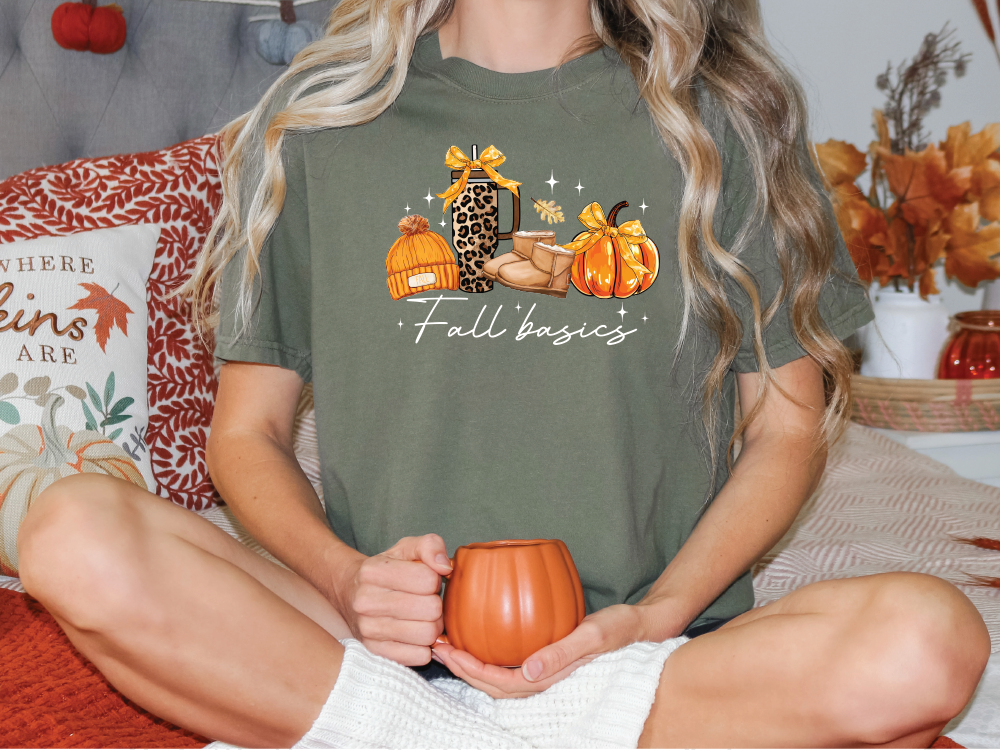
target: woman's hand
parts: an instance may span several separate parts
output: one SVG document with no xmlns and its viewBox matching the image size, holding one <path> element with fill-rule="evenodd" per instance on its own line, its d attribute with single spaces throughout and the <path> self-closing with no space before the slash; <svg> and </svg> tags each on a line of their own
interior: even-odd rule
<svg viewBox="0 0 1000 750">
<path fill-rule="evenodd" d="M 433 649 L 434 656 L 458 677 L 495 698 L 517 698 L 526 697 L 545 690 L 600 654 L 616 650 L 635 642 L 648 639 L 648 609 L 640 605 L 635 606 L 622 604 L 605 608 L 586 617 L 572 633 L 528 657 L 521 667 L 513 669 L 484 664 L 475 657 L 448 644 L 436 643 Z"/>
<path fill-rule="evenodd" d="M 384 552 L 371 557 L 357 556 L 338 588 L 335 604 L 347 622 L 352 634 L 372 652 L 407 666 L 427 664 L 431 657 L 430 647 L 443 632 L 443 609 L 440 595 L 441 576 L 449 574 L 452 568 L 443 539 L 434 533 L 418 537 L 406 537 Z"/>
</svg>

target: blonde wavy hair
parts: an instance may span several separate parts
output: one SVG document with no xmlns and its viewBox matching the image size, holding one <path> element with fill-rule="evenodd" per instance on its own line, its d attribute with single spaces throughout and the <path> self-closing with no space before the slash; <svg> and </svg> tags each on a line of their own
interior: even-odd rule
<svg viewBox="0 0 1000 750">
<path fill-rule="evenodd" d="M 723 383 L 741 344 L 744 330 L 727 289 L 741 289 L 752 308 L 754 350 L 761 377 L 757 408 L 742 416 L 731 436 L 729 452 L 756 414 L 769 387 L 776 387 L 763 345 L 763 331 L 786 299 L 796 340 L 825 373 L 828 397 L 821 433 L 833 440 L 846 423 L 852 363 L 849 352 L 822 321 L 818 308 L 820 291 L 834 269 L 836 227 L 831 222 L 799 141 L 806 129 L 806 109 L 800 88 L 766 43 L 758 0 L 589 0 L 595 39 L 581 40 L 574 53 L 606 45 L 614 49 L 629 68 L 660 135 L 681 166 L 685 179 L 680 214 L 678 248 L 685 311 L 678 353 L 692 330 L 712 336 L 719 346 L 704 370 L 695 400 L 705 430 L 712 466 L 718 461 L 716 436 L 728 419 L 721 414 Z M 341 0 L 331 13 L 325 36 L 304 49 L 253 110 L 228 124 L 221 132 L 223 200 L 192 278 L 179 293 L 191 296 L 196 324 L 207 334 L 217 323 L 217 296 L 224 267 L 239 253 L 245 252 L 240 295 L 235 308 L 239 320 L 249 322 L 261 250 L 282 208 L 286 190 L 281 149 L 286 132 L 353 126 L 372 121 L 390 106 L 402 90 L 414 45 L 420 36 L 439 27 L 449 17 L 455 0 Z M 697 107 L 699 83 L 717 100 L 748 154 L 756 187 L 756 208 L 730 248 L 722 247 L 712 228 L 722 183 L 722 156 Z M 753 229 L 766 217 L 771 221 L 783 283 L 778 295 L 764 308 L 756 281 L 739 256 Z"/>
</svg>

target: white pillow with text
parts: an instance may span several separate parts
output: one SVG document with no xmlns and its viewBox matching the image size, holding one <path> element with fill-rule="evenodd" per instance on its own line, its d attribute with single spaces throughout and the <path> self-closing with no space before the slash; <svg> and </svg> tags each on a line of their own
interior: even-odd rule
<svg viewBox="0 0 1000 750">
<path fill-rule="evenodd" d="M 147 425 L 147 316 L 146 287 L 160 231 L 157 225 L 136 225 L 89 231 L 62 237 L 46 237 L 0 245 L 0 573 L 17 576 L 17 531 L 30 505 L 42 491 L 58 479 L 78 473 L 101 473 L 131 482 L 145 489 L 156 491 L 145 436 Z"/>
</svg>

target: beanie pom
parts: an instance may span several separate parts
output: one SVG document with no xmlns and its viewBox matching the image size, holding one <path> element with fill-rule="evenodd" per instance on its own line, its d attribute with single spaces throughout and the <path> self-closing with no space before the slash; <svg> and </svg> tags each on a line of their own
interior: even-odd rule
<svg viewBox="0 0 1000 750">
<path fill-rule="evenodd" d="M 428 220 L 421 216 L 417 215 L 408 215 L 398 222 L 398 229 L 402 234 L 411 236 L 417 234 L 423 233 L 429 231 L 429 224 Z"/>
</svg>

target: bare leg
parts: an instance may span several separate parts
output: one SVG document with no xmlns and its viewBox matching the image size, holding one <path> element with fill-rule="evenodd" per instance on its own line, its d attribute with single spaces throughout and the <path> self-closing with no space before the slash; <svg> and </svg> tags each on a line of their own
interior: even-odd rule
<svg viewBox="0 0 1000 750">
<path fill-rule="evenodd" d="M 349 635 L 343 621 L 320 593 L 298 576 L 258 556 L 203 519 L 118 479 L 82 474 L 56 483 L 40 496 L 24 521 L 19 540 L 22 579 L 26 589 L 50 610 L 75 646 L 122 692 L 155 714 L 210 737 L 245 746 L 289 747 L 309 730 L 336 681 L 344 650 L 333 635 Z"/>
<path fill-rule="evenodd" d="M 811 584 L 763 608 L 748 612 L 716 632 L 695 639 L 678 649 L 666 662 L 655 702 L 639 746 L 666 747 L 812 747 L 889 746 L 928 747 L 944 725 L 964 707 L 975 689 L 990 653 L 989 637 L 981 618 L 968 599 L 952 586 L 934 577 L 912 574 L 889 574 Z"/>
</svg>

